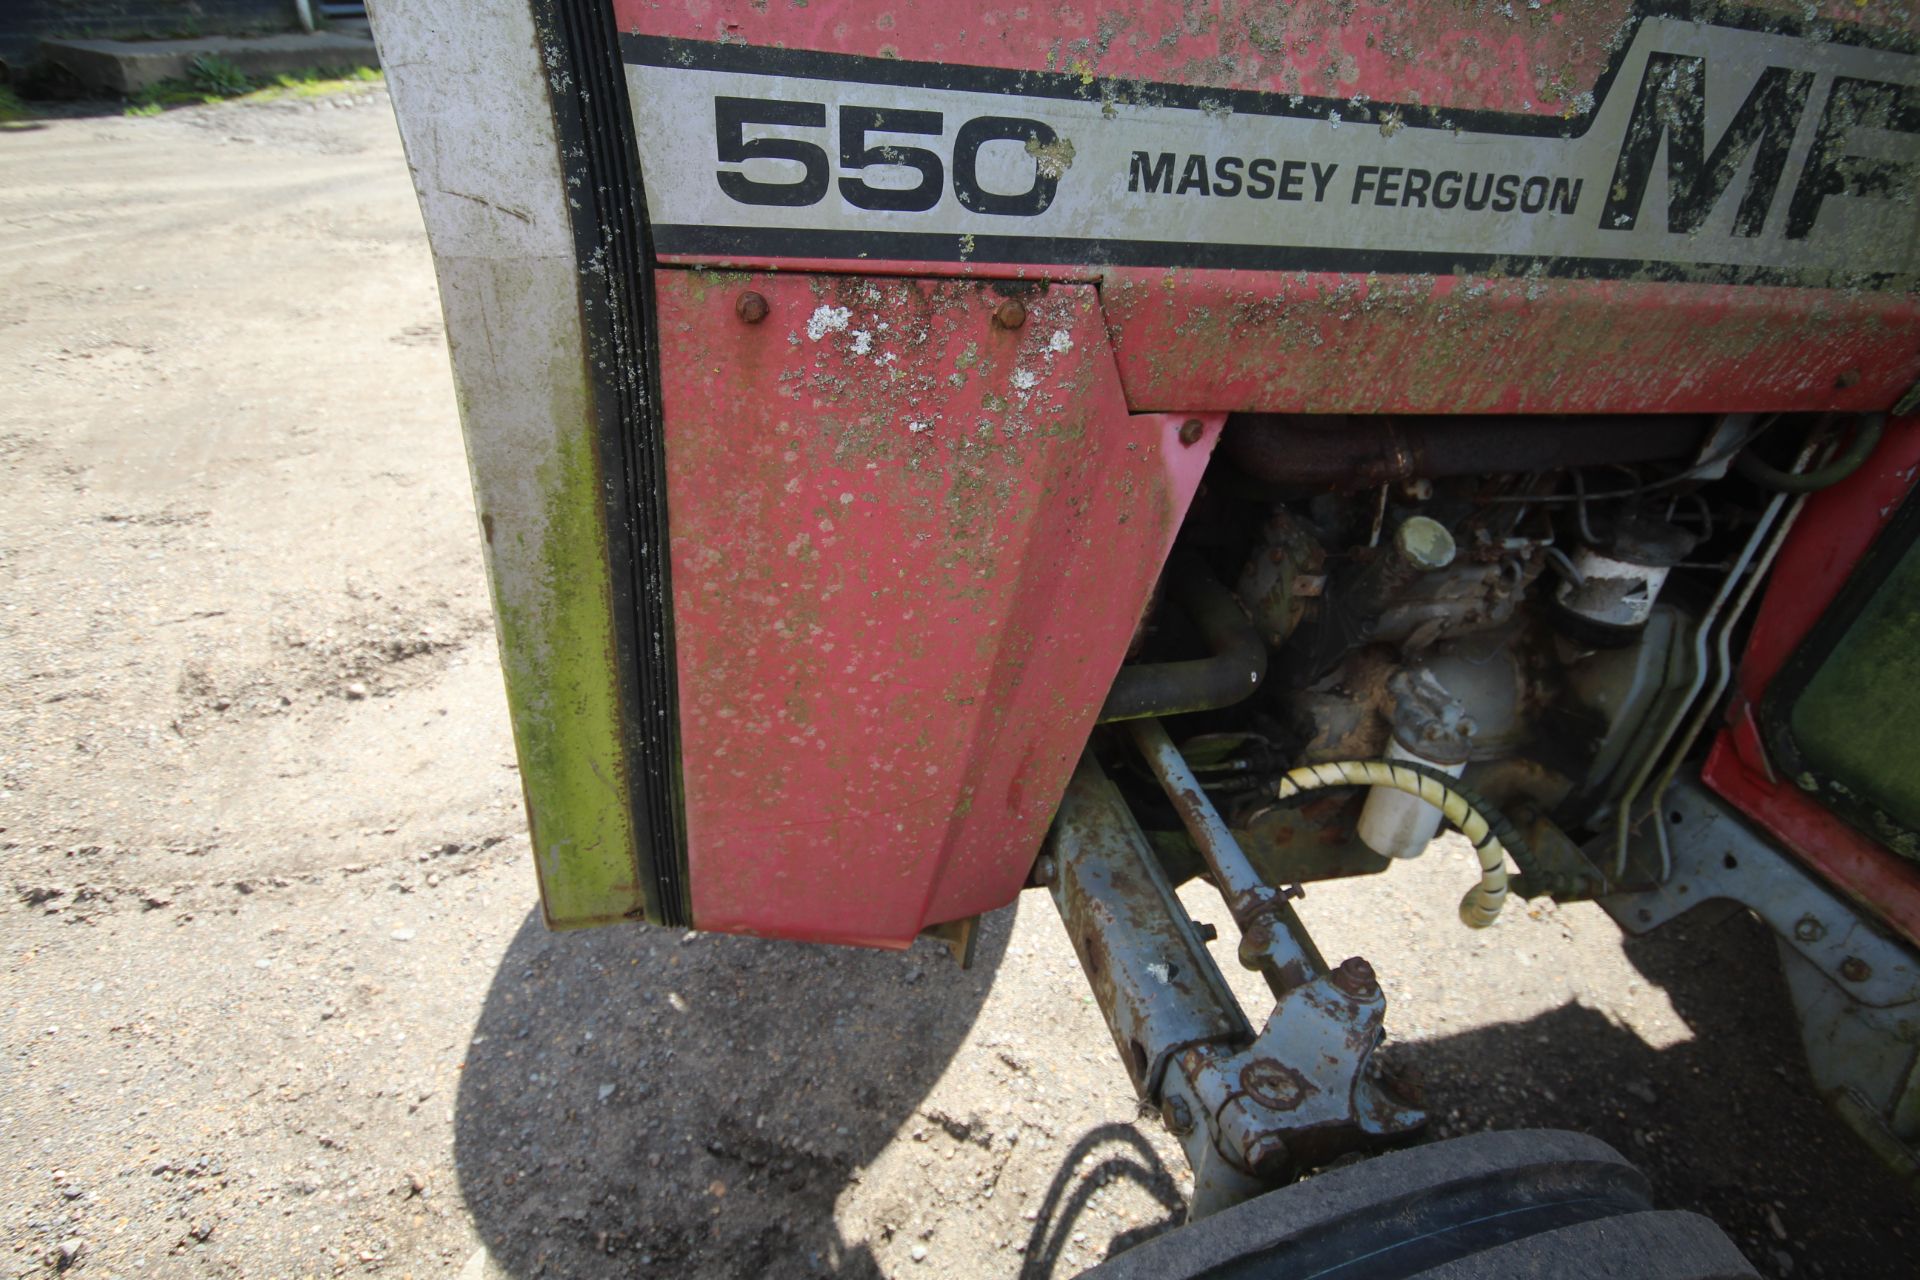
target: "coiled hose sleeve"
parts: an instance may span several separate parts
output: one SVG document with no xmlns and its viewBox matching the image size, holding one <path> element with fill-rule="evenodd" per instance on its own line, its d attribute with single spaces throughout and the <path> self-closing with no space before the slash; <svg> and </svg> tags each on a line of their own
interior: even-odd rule
<svg viewBox="0 0 1920 1280">
<path fill-rule="evenodd" d="M 1734 469 L 1745 478 L 1769 491 L 1794 494 L 1811 493 L 1829 487 L 1850 476 L 1864 464 L 1877 445 L 1884 431 L 1886 413 L 1863 414 L 1856 424 L 1852 440 L 1844 451 L 1822 466 L 1810 471 L 1795 473 L 1780 470 L 1763 461 L 1749 448 L 1743 450 L 1734 458 Z"/>
<path fill-rule="evenodd" d="M 1527 856 L 1513 825 L 1492 806 L 1443 772 L 1404 762 L 1379 760 L 1355 760 L 1302 766 L 1285 773 L 1276 784 L 1276 797 L 1282 801 L 1310 791 L 1350 786 L 1386 786 L 1414 796 L 1434 806 L 1472 842 L 1481 867 L 1481 879 L 1463 898 L 1459 908 L 1462 921 L 1472 928 L 1486 928 L 1497 919 L 1509 890 L 1505 860 L 1509 853 L 1519 849 L 1518 863 Z"/>
</svg>

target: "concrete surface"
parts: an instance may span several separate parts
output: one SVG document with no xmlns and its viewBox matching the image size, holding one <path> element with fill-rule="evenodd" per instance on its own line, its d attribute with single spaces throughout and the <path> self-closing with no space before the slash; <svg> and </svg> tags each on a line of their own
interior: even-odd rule
<svg viewBox="0 0 1920 1280">
<path fill-rule="evenodd" d="M 218 36 L 169 40 L 44 39 L 39 43 L 42 58 L 69 71 L 86 90 L 127 96 L 169 79 L 187 78 L 196 59 L 210 55 L 232 62 L 251 77 L 263 78 L 317 68 L 336 71 L 379 66 L 374 44 L 369 37 L 332 32 L 314 32 L 252 37 Z"/>
<path fill-rule="evenodd" d="M 632 928 L 553 936 L 539 925 L 433 277 L 385 96 L 193 108 L 146 119 L 59 119 L 0 137 L 0 857 L 0 1275 L 227 1277 L 1066 1276 L 1178 1220 L 1185 1171 L 1157 1122 L 1141 1119 L 1058 921 L 1035 895 L 988 920 L 975 970 L 961 974 L 936 946 L 885 955 Z M 1370 956 L 1390 996 L 1388 1067 L 1428 1101 L 1438 1133 L 1547 1124 L 1595 1132 L 1647 1169 L 1663 1202 L 1707 1211 L 1770 1276 L 1908 1277 L 1920 1217 L 1901 1189 L 1811 1096 L 1770 943 L 1744 916 L 1705 911 L 1650 939 L 1626 943 L 1597 908 L 1517 909 L 1483 934 L 1459 927 L 1453 906 L 1474 872 L 1463 848 L 1449 843 L 1373 882 L 1313 888 L 1299 908 L 1330 956 Z M 1195 910 L 1224 924 L 1217 902 L 1190 885 Z"/>
</svg>

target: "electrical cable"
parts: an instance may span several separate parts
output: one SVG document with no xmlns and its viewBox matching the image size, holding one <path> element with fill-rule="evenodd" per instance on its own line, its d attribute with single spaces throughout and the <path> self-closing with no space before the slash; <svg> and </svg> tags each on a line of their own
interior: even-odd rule
<svg viewBox="0 0 1920 1280">
<path fill-rule="evenodd" d="M 1497 919 L 1509 889 L 1505 858 L 1511 853 L 1524 872 L 1528 852 L 1514 827 L 1498 810 L 1446 773 L 1410 762 L 1379 760 L 1354 760 L 1301 766 L 1284 774 L 1275 785 L 1275 796 L 1282 801 L 1312 791 L 1351 786 L 1384 786 L 1409 794 L 1435 807 L 1472 842 L 1481 867 L 1481 879 L 1463 898 L 1459 908 L 1462 921 L 1472 928 L 1486 928 Z"/>
<path fill-rule="evenodd" d="M 1684 483 L 1722 464 L 1738 458 L 1776 419 L 1770 418 L 1742 436 L 1735 444 L 1697 462 L 1675 475 L 1629 488 L 1593 493 L 1584 492 L 1584 483 L 1576 483 L 1576 494 L 1526 495 L 1497 495 L 1482 497 L 1476 501 L 1492 504 L 1509 504 L 1518 502 L 1575 503 L 1636 497 Z"/>
</svg>

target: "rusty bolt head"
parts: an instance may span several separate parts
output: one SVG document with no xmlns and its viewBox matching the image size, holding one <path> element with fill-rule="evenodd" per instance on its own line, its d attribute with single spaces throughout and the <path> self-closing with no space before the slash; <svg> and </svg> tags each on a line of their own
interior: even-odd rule
<svg viewBox="0 0 1920 1280">
<path fill-rule="evenodd" d="M 1872 976 L 1871 967 L 1864 961 L 1857 957 L 1849 956 L 1844 959 L 1840 967 L 1841 976 L 1847 981 L 1856 983 L 1865 981 Z"/>
<path fill-rule="evenodd" d="M 1204 433 L 1204 424 L 1198 419 L 1187 419 L 1179 429 L 1179 439 L 1182 445 L 1190 447 L 1199 441 Z"/>
<path fill-rule="evenodd" d="M 1032 873 L 1032 877 L 1035 884 L 1043 886 L 1049 886 L 1054 882 L 1057 872 L 1057 868 L 1054 858 L 1050 855 L 1042 855 L 1035 862 Z"/>
<path fill-rule="evenodd" d="M 1247 1143 L 1244 1154 L 1250 1172 L 1260 1177 L 1275 1178 L 1283 1176 L 1288 1172 L 1289 1154 L 1284 1140 L 1276 1134 L 1263 1134 L 1255 1137 Z"/>
<path fill-rule="evenodd" d="M 1022 327 L 1026 321 L 1027 311 L 1023 303 L 1015 298 L 1008 298 L 1001 302 L 994 312 L 993 318 L 996 324 L 1005 329 L 1016 330 Z"/>
<path fill-rule="evenodd" d="M 1271 922 L 1265 918 L 1256 920 L 1243 931 L 1236 953 L 1239 963 L 1248 970 L 1258 970 L 1264 961 L 1272 941 L 1271 932 Z"/>
<path fill-rule="evenodd" d="M 1194 1120 L 1190 1106 L 1184 1098 L 1178 1095 L 1172 1095 L 1166 1100 L 1162 1108 L 1162 1118 L 1169 1131 L 1177 1137 L 1183 1137 L 1193 1130 Z"/>
<path fill-rule="evenodd" d="M 1805 944 L 1819 941 L 1826 933 L 1825 927 L 1821 921 L 1811 914 L 1801 916 L 1794 927 L 1794 937 Z"/>
<path fill-rule="evenodd" d="M 1357 999 L 1370 999 L 1380 994 L 1375 972 L 1368 961 L 1361 957 L 1355 956 L 1342 963 L 1330 976 L 1331 984 L 1344 993 Z"/>
<path fill-rule="evenodd" d="M 744 323 L 757 324 L 766 318 L 769 312 L 769 305 L 764 296 L 754 291 L 744 291 L 737 297 L 735 309 L 737 315 Z"/>
</svg>

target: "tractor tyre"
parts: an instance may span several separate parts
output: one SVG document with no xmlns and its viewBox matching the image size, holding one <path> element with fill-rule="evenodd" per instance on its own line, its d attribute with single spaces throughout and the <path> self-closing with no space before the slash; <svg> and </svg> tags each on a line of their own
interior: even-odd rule
<svg viewBox="0 0 1920 1280">
<path fill-rule="evenodd" d="M 1487 1132 L 1396 1152 L 1325 1172 L 1155 1238 L 1083 1274 L 1090 1280 L 1512 1280 L 1752 1280 L 1757 1273 L 1713 1221 L 1689 1212 L 1655 1209 L 1645 1177 L 1607 1144 L 1582 1134 L 1555 1131 Z"/>
</svg>

